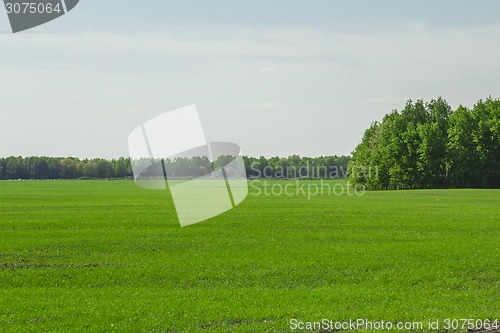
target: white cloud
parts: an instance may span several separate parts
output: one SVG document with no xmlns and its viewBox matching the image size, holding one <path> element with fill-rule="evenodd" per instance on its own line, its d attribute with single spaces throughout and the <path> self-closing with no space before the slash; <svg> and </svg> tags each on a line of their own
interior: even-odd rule
<svg viewBox="0 0 500 333">
<path fill-rule="evenodd" d="M 258 69 L 259 72 L 265 74 L 270 74 L 276 71 L 276 69 L 272 67 L 263 67 Z"/>
</svg>

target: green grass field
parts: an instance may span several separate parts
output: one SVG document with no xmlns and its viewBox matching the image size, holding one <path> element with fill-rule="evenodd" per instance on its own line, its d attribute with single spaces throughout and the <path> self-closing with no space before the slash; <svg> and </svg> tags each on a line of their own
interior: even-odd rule
<svg viewBox="0 0 500 333">
<path fill-rule="evenodd" d="M 184 228 L 179 226 L 168 192 L 141 190 L 131 181 L 0 181 L 0 332 L 289 332 L 291 318 L 306 321 L 357 319 L 403 321 L 453 318 L 500 319 L 500 190 L 427 190 L 368 192 L 361 196 L 313 196 L 310 200 L 302 194 L 290 196 L 257 196 L 255 187 L 243 203 L 234 209 L 210 220 Z"/>
</svg>

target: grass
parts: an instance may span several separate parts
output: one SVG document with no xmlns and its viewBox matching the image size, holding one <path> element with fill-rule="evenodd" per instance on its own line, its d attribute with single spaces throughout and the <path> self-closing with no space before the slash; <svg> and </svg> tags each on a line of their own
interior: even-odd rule
<svg viewBox="0 0 500 333">
<path fill-rule="evenodd" d="M 339 321 L 359 318 L 390 321 L 423 321 L 449 318 L 500 319 L 500 190 L 428 190 L 368 192 L 361 196 L 316 195 L 309 199 L 300 192 L 290 196 L 267 196 L 263 190 L 275 184 L 316 184 L 312 181 L 254 183 L 246 200 L 235 209 L 204 222 L 183 228 L 178 224 L 168 192 L 142 190 L 130 181 L 0 181 L 0 332 L 198 332 L 289 332 L 291 317 L 303 321 L 316 321 L 326 318 Z"/>
</svg>

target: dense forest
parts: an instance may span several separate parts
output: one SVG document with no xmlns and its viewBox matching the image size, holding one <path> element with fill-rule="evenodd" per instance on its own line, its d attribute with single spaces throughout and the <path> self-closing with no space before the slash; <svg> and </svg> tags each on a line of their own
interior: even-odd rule
<svg viewBox="0 0 500 333">
<path fill-rule="evenodd" d="M 472 109 L 461 106 L 453 111 L 444 99 L 440 98 L 427 102 L 420 100 L 415 102 L 409 101 L 400 113 L 396 110 L 386 115 L 381 122 L 374 122 L 366 131 L 360 143 L 355 149 L 349 162 L 350 172 L 349 179 L 355 184 L 363 184 L 369 189 L 457 188 L 471 187 L 476 188 L 500 188 L 500 100 L 490 98 L 477 102 Z"/>
<path fill-rule="evenodd" d="M 82 159 L 71 157 L 62 158 L 58 157 L 16 157 L 13 156 L 5 158 L 0 158 L 0 179 L 4 180 L 13 179 L 68 179 L 91 178 L 123 178 L 132 176 L 132 171 L 129 158 L 123 158 L 108 160 L 99 158 L 93 159 Z"/>
<path fill-rule="evenodd" d="M 109 160 L 100 158 L 92 159 L 82 159 L 71 157 L 12 157 L 0 158 L 0 180 L 19 179 L 100 179 L 129 178 L 133 176 L 130 158 L 121 158 Z M 264 158 L 244 157 L 246 171 L 249 178 L 307 178 L 311 179 L 326 178 L 345 178 L 347 174 L 347 168 L 349 157 L 343 156 L 301 157 L 297 155 L 293 155 L 287 158 L 274 157 L 270 158 Z M 228 156 L 221 156 L 217 161 L 201 163 L 199 158 L 177 158 L 172 161 L 168 160 L 164 163 L 175 169 L 183 171 L 186 175 L 202 176 L 210 169 L 214 170 L 228 163 Z M 198 174 L 191 169 L 200 170 L 200 166 L 206 164 L 205 170 Z"/>
</svg>

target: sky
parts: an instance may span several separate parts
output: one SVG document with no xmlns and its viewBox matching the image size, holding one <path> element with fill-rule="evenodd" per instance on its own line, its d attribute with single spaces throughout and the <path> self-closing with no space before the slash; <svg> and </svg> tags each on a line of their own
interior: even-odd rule
<svg viewBox="0 0 500 333">
<path fill-rule="evenodd" d="M 128 156 L 127 139 L 134 128 L 157 115 L 188 105 L 196 104 L 208 140 L 236 142 L 246 156 L 287 156 L 293 154 L 310 156 L 351 154 L 369 125 L 394 109 L 402 109 L 408 100 L 444 97 L 454 109 L 460 104 L 470 107 L 480 99 L 500 96 L 500 2 L 495 0 L 471 1 L 333 1 L 328 0 L 222 1 L 164 1 L 83 0 L 70 12 L 50 23 L 12 35 L 6 12 L 0 7 L 0 156 L 74 156 L 83 158 Z"/>
</svg>

